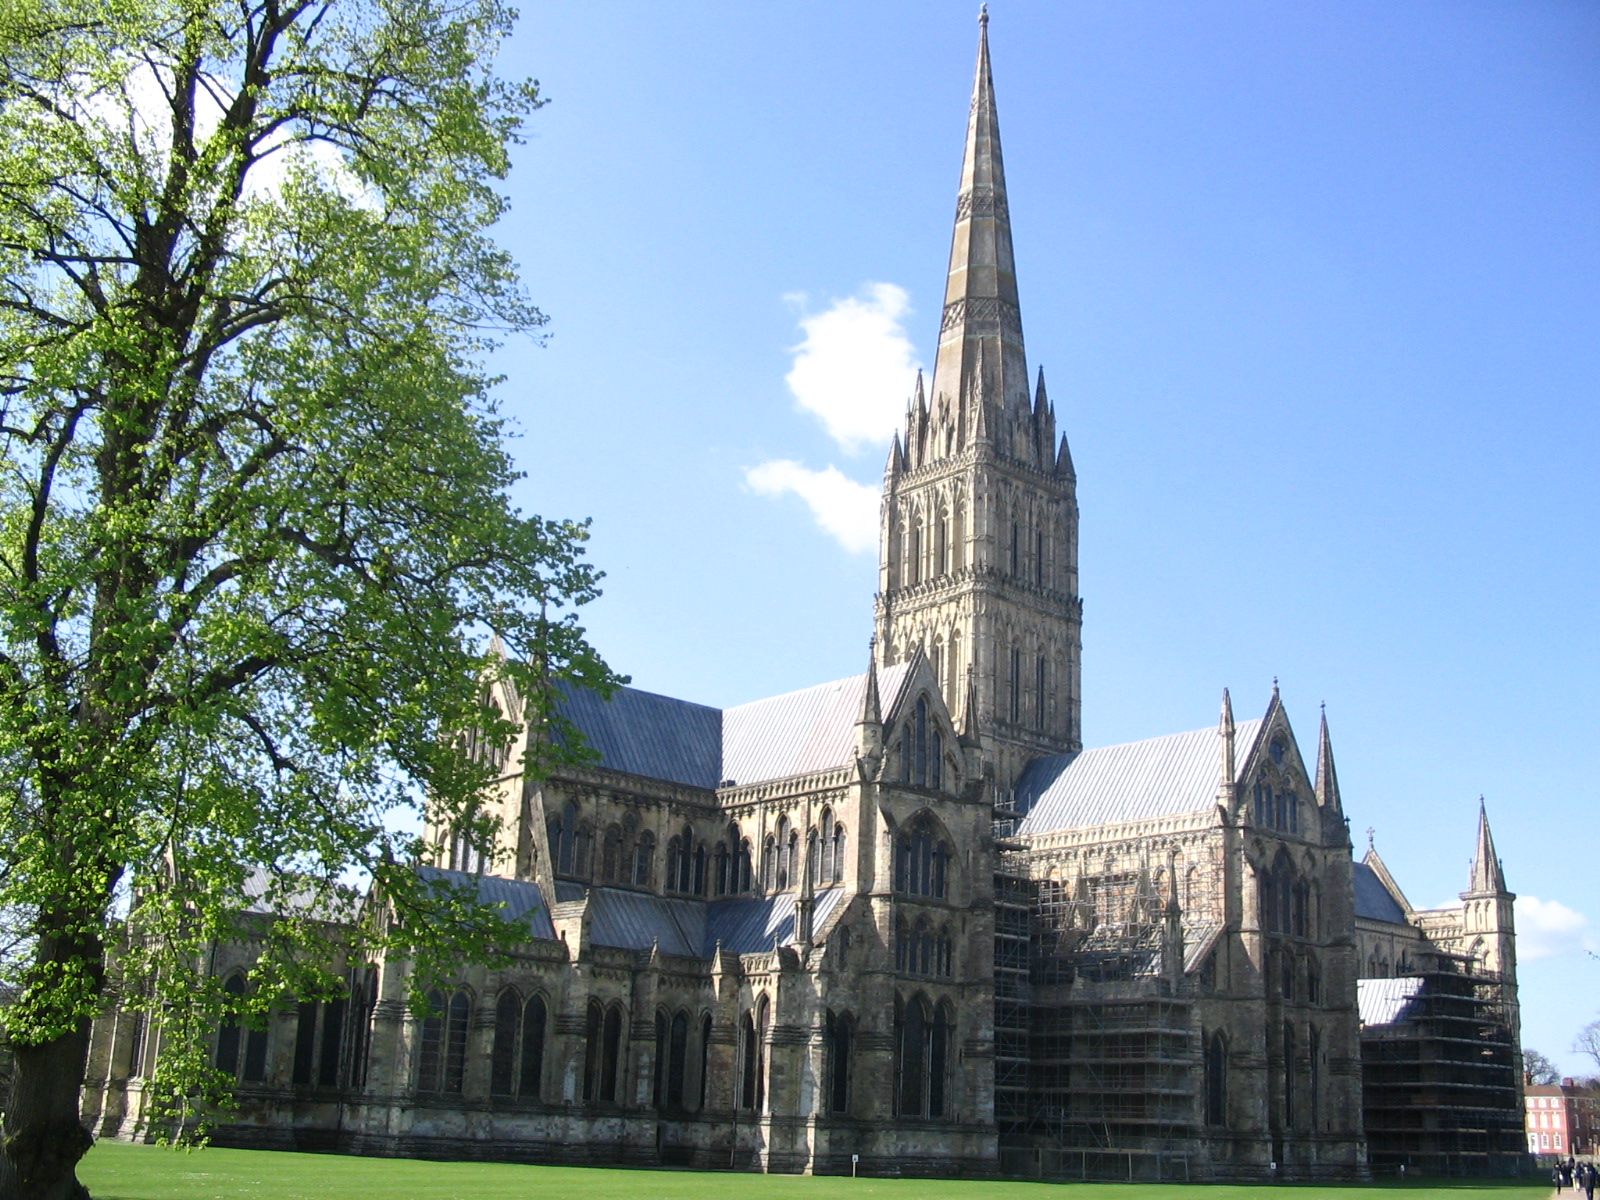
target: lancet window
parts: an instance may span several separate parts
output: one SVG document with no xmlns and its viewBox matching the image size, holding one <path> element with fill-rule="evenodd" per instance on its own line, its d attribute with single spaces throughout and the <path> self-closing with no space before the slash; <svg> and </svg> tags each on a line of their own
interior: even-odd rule
<svg viewBox="0 0 1600 1200">
<path fill-rule="evenodd" d="M 924 814 L 914 820 L 896 839 L 895 890 L 904 895 L 924 897 L 942 900 L 947 897 L 951 852 L 949 844 L 931 818 Z"/>
<path fill-rule="evenodd" d="M 243 1082 L 262 1082 L 266 1079 L 267 1029 L 244 1028 L 237 1014 L 231 1013 L 224 1017 L 217 1036 L 215 1062 L 216 1069 Z M 224 981 L 223 989 L 232 1004 L 237 1005 L 247 992 L 243 975 L 235 972 Z M 136 1022 L 134 1056 L 140 1054 L 144 1026 L 142 1020 Z M 130 1074 L 138 1074 L 138 1065 L 135 1061 L 130 1067 Z"/>
<path fill-rule="evenodd" d="M 922 995 L 903 1002 L 897 995 L 895 1009 L 895 1099 L 898 1116 L 914 1118 L 941 1118 L 947 1115 L 947 1099 L 950 1047 L 954 1023 L 948 1004 L 942 1003 L 934 1009 Z"/>
<path fill-rule="evenodd" d="M 491 1095 L 506 1097 L 537 1098 L 541 1090 L 548 1012 L 544 999 L 536 993 L 524 1000 L 515 988 L 508 988 L 498 997 L 491 1057 Z"/>
<path fill-rule="evenodd" d="M 853 1017 L 849 1013 L 837 1014 L 830 1010 L 826 1013 L 825 1028 L 828 1109 L 837 1113 L 847 1113 L 850 1107 L 854 1025 Z"/>
<path fill-rule="evenodd" d="M 623 1024 L 623 1009 L 619 1002 L 604 1007 L 598 999 L 591 998 L 586 1009 L 585 1032 L 584 1082 L 583 1097 L 586 1102 L 613 1103 L 617 1098 Z"/>
<path fill-rule="evenodd" d="M 906 723 L 901 735 L 901 782 L 915 786 L 937 789 L 942 786 L 942 762 L 943 756 L 942 737 L 935 719 L 931 717 L 926 697 L 919 697 L 911 720 Z"/>
<path fill-rule="evenodd" d="M 472 1000 L 466 989 L 457 989 L 447 997 L 439 989 L 429 990 L 426 997 L 430 1012 L 422 1022 L 419 1045 L 417 1087 L 419 1092 L 457 1094 L 462 1091 L 465 1073 L 467 1035 L 472 1013 Z"/>
</svg>

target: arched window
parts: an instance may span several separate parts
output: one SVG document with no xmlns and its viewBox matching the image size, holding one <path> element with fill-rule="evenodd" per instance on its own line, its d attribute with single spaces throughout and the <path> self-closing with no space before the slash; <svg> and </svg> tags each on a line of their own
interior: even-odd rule
<svg viewBox="0 0 1600 1200">
<path fill-rule="evenodd" d="M 623 837 L 621 825 L 614 823 L 607 827 L 603 838 L 601 874 L 602 881 L 607 883 L 622 882 L 624 877 L 623 850 Z"/>
<path fill-rule="evenodd" d="M 296 1087 L 318 1086 L 325 1087 L 339 1086 L 343 1081 L 341 1077 L 344 1032 L 348 1017 L 348 1003 L 343 997 L 327 1002 L 304 1001 L 298 1004 L 292 1078 Z M 264 1060 L 264 1043 L 261 1052 Z"/>
<path fill-rule="evenodd" d="M 1035 535 L 1034 560 L 1034 581 L 1036 586 L 1042 588 L 1044 584 L 1045 570 L 1045 540 L 1043 532 L 1039 531 Z"/>
<path fill-rule="evenodd" d="M 595 833 L 592 825 L 587 821 L 580 821 L 574 836 L 574 845 L 572 874 L 587 879 L 593 875 Z"/>
<path fill-rule="evenodd" d="M 762 883 L 763 891 L 769 893 L 777 890 L 777 865 L 776 840 L 774 835 L 768 834 L 764 841 L 762 863 Z"/>
<path fill-rule="evenodd" d="M 947 1001 L 939 1004 L 935 1012 L 934 1022 L 930 1032 L 928 1094 L 928 1115 L 932 1118 L 946 1117 L 949 1107 L 948 1098 L 949 1060 L 955 1025 L 952 1011 Z"/>
<path fill-rule="evenodd" d="M 647 831 L 640 835 L 634 854 L 633 877 L 634 885 L 638 887 L 650 887 L 653 882 L 653 867 L 656 844 L 654 835 Z"/>
<path fill-rule="evenodd" d="M 552 854 L 556 857 L 558 873 L 572 874 L 574 870 L 576 836 L 578 824 L 577 810 L 575 805 L 570 801 L 564 805 L 558 829 L 556 844 L 552 846 Z"/>
<path fill-rule="evenodd" d="M 939 935 L 937 946 L 937 960 L 936 973 L 943 977 L 950 977 L 953 973 L 953 945 L 950 933 L 946 930 Z"/>
<path fill-rule="evenodd" d="M 709 1078 L 709 1059 L 712 1031 L 712 1017 L 707 1014 L 702 1017 L 699 1048 L 700 1052 L 699 1066 L 698 1109 L 704 1110 L 707 1102 Z"/>
<path fill-rule="evenodd" d="M 739 844 L 738 873 L 738 884 L 736 890 L 742 893 L 749 893 L 752 889 L 752 882 L 753 870 L 751 842 L 747 839 L 742 839 Z"/>
<path fill-rule="evenodd" d="M 652 1099 L 657 1109 L 664 1110 L 666 1106 L 666 1090 L 669 1026 L 669 1019 L 665 1010 L 658 1009 L 655 1018 L 654 1065 Z"/>
<path fill-rule="evenodd" d="M 1214 1031 L 1206 1044 L 1205 1071 L 1206 1121 L 1208 1125 L 1219 1126 L 1227 1124 L 1227 1045 L 1221 1030 Z"/>
<path fill-rule="evenodd" d="M 617 1098 L 619 1069 L 621 1058 L 621 1043 L 623 1024 L 623 1011 L 620 1004 L 614 1004 L 606 1011 L 602 1061 L 602 1075 L 599 1098 L 603 1101 L 614 1102 Z"/>
<path fill-rule="evenodd" d="M 912 931 L 909 968 L 911 972 L 925 975 L 930 973 L 931 957 L 931 937 L 925 919 L 918 919 Z"/>
<path fill-rule="evenodd" d="M 943 900 L 947 897 L 950 850 L 931 818 L 924 814 L 914 820 L 897 838 L 895 870 L 895 889 L 903 894 Z"/>
<path fill-rule="evenodd" d="M 828 1110 L 837 1113 L 849 1112 L 853 1041 L 853 1020 L 849 1014 L 835 1015 L 830 1009 L 827 1013 L 825 1031 Z"/>
<path fill-rule="evenodd" d="M 909 531 L 906 567 L 906 581 L 908 585 L 914 585 L 920 582 L 922 577 L 922 533 L 920 520 L 914 519 Z"/>
<path fill-rule="evenodd" d="M 928 778 L 928 707 L 925 698 L 919 698 L 915 710 L 914 743 L 912 775 L 912 782 L 919 786 L 927 786 Z"/>
<path fill-rule="evenodd" d="M 418 1092 L 460 1094 L 464 1081 L 467 1035 L 471 1017 L 471 1001 L 465 989 L 457 989 L 447 998 L 437 988 L 426 995 L 430 1012 L 423 1022 L 419 1047 Z M 327 1055 L 325 1049 L 323 1060 L 326 1065 Z"/>
<path fill-rule="evenodd" d="M 942 514 L 937 521 L 935 532 L 934 565 L 934 571 L 935 575 L 941 576 L 947 573 L 948 537 L 948 522 Z"/>
<path fill-rule="evenodd" d="M 242 1030 L 236 1010 L 242 1001 L 245 990 L 243 977 L 235 972 L 224 981 L 223 988 L 229 1008 L 218 1031 L 216 1043 L 215 1065 L 217 1070 L 230 1077 L 237 1077 L 242 1040 Z"/>
<path fill-rule="evenodd" d="M 1309 1070 L 1308 1089 L 1310 1122 L 1313 1132 L 1318 1128 L 1320 1117 L 1321 1054 L 1320 1033 L 1316 1026 L 1309 1030 Z"/>
<path fill-rule="evenodd" d="M 670 1108 L 683 1108 L 685 1101 L 686 1076 L 688 1059 L 688 1015 L 680 1011 L 672 1018 L 667 1063 L 667 1081 L 666 1102 Z"/>
<path fill-rule="evenodd" d="M 1283 1123 L 1285 1128 L 1292 1129 L 1296 1127 L 1295 1066 L 1295 1041 L 1293 1027 L 1286 1021 L 1283 1028 Z"/>
<path fill-rule="evenodd" d="M 684 851 L 681 837 L 675 835 L 669 839 L 667 844 L 666 861 L 666 885 L 669 890 L 678 890 L 678 882 L 684 857 Z"/>
<path fill-rule="evenodd" d="M 1022 660 L 1020 648 L 1013 646 L 1010 651 L 1009 660 L 1009 698 L 1008 708 L 1009 718 L 1012 723 L 1021 723 Z"/>
<path fill-rule="evenodd" d="M 832 837 L 832 854 L 833 872 L 831 876 L 831 881 L 837 883 L 843 880 L 846 857 L 846 852 L 848 843 L 846 830 L 842 824 L 835 824 Z"/>
<path fill-rule="evenodd" d="M 377 1001 L 378 971 L 370 964 L 361 964 L 351 969 L 348 978 L 350 998 L 347 1022 L 349 1032 L 347 1058 L 342 1085 L 358 1089 L 365 1088 L 372 1032 L 372 1020 Z M 247 1045 L 245 1079 L 264 1079 L 266 1066 L 266 1036 L 263 1030 L 260 1036 L 259 1065 L 251 1065 L 256 1053 L 254 1046 L 255 1031 L 251 1031 L 251 1044 Z"/>
<path fill-rule="evenodd" d="M 776 872 L 776 890 L 784 890 L 789 886 L 791 878 L 791 862 L 788 851 L 789 837 L 789 822 L 787 817 L 781 817 L 778 823 L 776 849 L 778 857 Z"/>
<path fill-rule="evenodd" d="M 834 864 L 835 848 L 833 837 L 834 829 L 834 818 L 831 808 L 824 808 L 819 823 L 820 858 L 814 881 L 819 884 L 831 883 L 836 877 Z"/>
<path fill-rule="evenodd" d="M 689 887 L 683 890 L 697 896 L 705 895 L 706 879 L 707 854 L 703 844 L 697 844 L 694 850 L 693 857 L 693 875 Z"/>
<path fill-rule="evenodd" d="M 759 1047 L 753 1015 L 747 1010 L 741 1018 L 741 1076 L 740 1107 L 751 1111 L 757 1107 L 757 1080 L 759 1061 Z"/>
<path fill-rule="evenodd" d="M 1035 672 L 1035 727 L 1039 730 L 1045 730 L 1047 718 L 1046 658 L 1042 654 L 1036 657 Z"/>
<path fill-rule="evenodd" d="M 807 876 L 814 887 L 821 883 L 821 849 L 822 843 L 817 830 L 813 827 L 807 831 L 806 846 L 805 868 Z"/>
<path fill-rule="evenodd" d="M 540 996 L 534 994 L 524 1003 L 514 988 L 506 988 L 497 1001 L 494 1037 L 491 1060 L 491 1095 L 507 1097 L 535 1098 L 540 1094 L 547 1015 L 546 1005 Z"/>
<path fill-rule="evenodd" d="M 601 1089 L 605 1014 L 603 1007 L 598 999 L 591 998 L 586 1006 L 583 1098 L 586 1102 L 598 1099 Z"/>
<path fill-rule="evenodd" d="M 598 999 L 591 998 L 586 1009 L 584 1100 L 589 1101 L 616 1102 L 618 1087 L 618 1070 L 620 1062 L 623 1010 L 619 1003 L 604 1008 Z"/>
<path fill-rule="evenodd" d="M 147 1029 L 146 1013 L 142 1010 L 132 1013 L 132 1027 L 129 1036 L 127 1077 L 132 1078 L 141 1078 Z"/>
<path fill-rule="evenodd" d="M 1021 533 L 1019 521 L 1013 520 L 1010 525 L 1009 560 L 1009 573 L 1014 577 L 1020 576 L 1020 545 Z"/>
<path fill-rule="evenodd" d="M 756 1043 L 756 1068 L 755 1109 L 760 1112 L 764 1107 L 767 1091 L 767 1065 L 766 1048 L 769 1040 L 770 1004 L 768 997 L 763 995 L 757 1005 L 755 1025 Z"/>
<path fill-rule="evenodd" d="M 798 886 L 800 881 L 799 846 L 800 842 L 798 829 L 794 829 L 789 832 L 785 854 L 785 879 Z"/>
<path fill-rule="evenodd" d="M 896 1112 L 903 1117 L 925 1117 L 928 1113 L 929 1045 L 933 1023 L 925 1001 L 919 996 L 902 1005 L 897 996 L 896 1005 Z"/>
<path fill-rule="evenodd" d="M 730 893 L 730 853 L 726 842 L 718 842 L 714 856 L 714 887 L 716 896 L 723 896 Z"/>
</svg>

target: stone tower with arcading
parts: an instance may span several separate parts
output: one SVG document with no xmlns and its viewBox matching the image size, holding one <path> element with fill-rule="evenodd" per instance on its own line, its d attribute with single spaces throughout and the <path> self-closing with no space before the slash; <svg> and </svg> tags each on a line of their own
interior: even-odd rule
<svg viewBox="0 0 1600 1200">
<path fill-rule="evenodd" d="M 932 388 L 919 377 L 902 432 L 893 441 L 884 481 L 876 625 L 879 666 L 907 661 L 919 646 L 928 658 L 951 709 L 974 725 L 993 773 L 997 799 L 1003 799 L 1028 760 L 1080 749 L 1080 601 L 1078 596 L 1075 474 L 1065 437 L 1058 438 L 1042 372 L 1031 388 L 1025 353 L 1003 165 L 984 14 Z"/>
</svg>

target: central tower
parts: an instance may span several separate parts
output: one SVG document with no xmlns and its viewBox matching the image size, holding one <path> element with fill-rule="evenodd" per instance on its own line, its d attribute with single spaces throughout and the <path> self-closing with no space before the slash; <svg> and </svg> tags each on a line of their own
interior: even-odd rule
<svg viewBox="0 0 1600 1200">
<path fill-rule="evenodd" d="M 882 667 L 905 660 L 920 646 L 929 658 L 952 712 L 964 712 L 970 691 L 978 733 L 1002 798 L 1031 758 L 1080 750 L 1081 603 L 1078 596 L 1075 475 L 1065 437 L 1057 441 L 1053 408 L 1046 395 L 1042 370 L 1030 395 L 1005 182 L 984 13 L 935 367 L 930 390 L 919 375 L 902 436 L 896 434 L 886 469 L 881 512 L 880 583 L 876 612 L 878 659 Z"/>
</svg>

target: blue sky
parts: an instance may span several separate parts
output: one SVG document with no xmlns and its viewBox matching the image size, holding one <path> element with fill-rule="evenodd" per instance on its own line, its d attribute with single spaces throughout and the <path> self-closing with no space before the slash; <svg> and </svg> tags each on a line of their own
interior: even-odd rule
<svg viewBox="0 0 1600 1200">
<path fill-rule="evenodd" d="M 1600 506 L 1600 5 L 1573 3 L 1028 3 L 995 0 L 991 38 L 1030 363 L 1042 364 L 1080 475 L 1085 740 L 1100 745 L 1209 725 L 1227 685 L 1241 717 L 1265 708 L 1275 675 L 1308 754 L 1325 700 L 1358 853 L 1368 829 L 1417 907 L 1449 902 L 1465 886 L 1480 792 L 1519 905 L 1525 1040 L 1572 1070 L 1595 1070 L 1569 1050 L 1577 1028 L 1600 1014 L 1600 814 L 1592 757 L 1600 745 L 1597 510 Z M 584 614 L 596 645 L 640 687 L 716 705 L 737 703 L 860 671 L 866 660 L 877 560 L 861 531 L 915 364 L 931 364 L 976 44 L 975 5 L 962 1 L 688 6 L 529 3 L 501 69 L 539 78 L 551 103 L 533 118 L 508 185 L 514 208 L 501 233 L 551 322 L 548 344 L 512 343 L 499 357 L 530 511 L 594 518 L 592 556 L 608 573 L 606 596 Z"/>
</svg>

